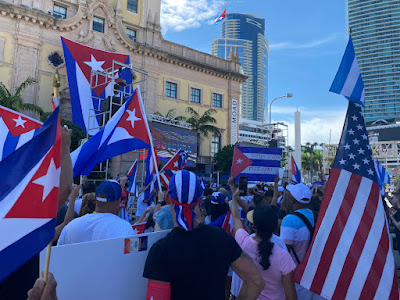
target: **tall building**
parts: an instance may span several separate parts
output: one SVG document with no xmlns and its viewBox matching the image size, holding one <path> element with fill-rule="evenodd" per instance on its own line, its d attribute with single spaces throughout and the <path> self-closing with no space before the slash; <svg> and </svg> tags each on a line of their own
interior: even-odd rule
<svg viewBox="0 0 400 300">
<path fill-rule="evenodd" d="M 240 73 L 240 64 L 234 55 L 231 60 L 225 60 L 166 40 L 162 37 L 160 22 L 161 0 L 64 0 L 60 1 L 46 0 L 0 0 L 0 80 L 11 92 L 28 77 L 34 77 L 38 83 L 25 89 L 22 95 L 25 101 L 41 106 L 45 111 L 51 111 L 52 80 L 55 70 L 59 71 L 61 82 L 60 92 L 61 114 L 64 119 L 71 119 L 70 93 L 66 78 L 66 72 L 60 35 L 85 45 L 108 51 L 129 54 L 133 66 L 142 72 L 136 72 L 137 80 L 146 79 L 144 98 L 147 114 L 159 113 L 164 116 L 173 111 L 178 116 L 189 116 L 186 110 L 189 106 L 201 116 L 210 108 L 215 108 L 216 112 L 214 116 L 217 120 L 216 126 L 220 129 L 221 135 L 210 135 L 208 139 L 201 139 L 197 148 L 197 166 L 211 163 L 214 154 L 224 146 L 231 143 L 231 135 L 238 135 L 238 127 L 231 133 L 232 99 L 240 99 L 240 85 L 247 77 Z M 132 161 L 131 157 L 120 156 L 112 158 L 111 167 L 112 176 L 126 172 Z M 176 143 L 164 143 L 159 147 L 177 149 Z M 151 120 L 165 123 L 165 118 L 158 117 Z M 144 72 L 147 76 L 141 77 Z"/>
<path fill-rule="evenodd" d="M 240 109 L 240 118 L 262 122 L 267 121 L 267 98 L 268 94 L 267 83 L 268 59 L 268 44 L 265 35 L 265 19 L 253 14 L 228 13 L 221 26 L 222 30 L 222 38 L 215 39 L 212 44 L 212 54 L 221 58 L 228 59 L 232 51 L 237 53 L 243 72 L 248 78 L 242 85 L 242 91 Z"/>
<path fill-rule="evenodd" d="M 347 0 L 348 24 L 352 37 L 357 58 L 361 71 L 365 87 L 365 120 L 370 121 L 393 118 L 400 118 L 400 1 L 396 0 Z"/>
</svg>

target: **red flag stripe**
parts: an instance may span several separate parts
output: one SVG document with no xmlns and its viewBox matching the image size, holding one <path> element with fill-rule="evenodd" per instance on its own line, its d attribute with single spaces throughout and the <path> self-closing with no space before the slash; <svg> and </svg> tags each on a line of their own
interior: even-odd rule
<svg viewBox="0 0 400 300">
<path fill-rule="evenodd" d="M 394 299 L 398 300 L 399 298 L 399 289 L 398 282 L 397 271 L 395 268 L 393 279 L 391 292 L 389 298 L 390 300 L 394 300 Z"/>
<path fill-rule="evenodd" d="M 353 212 L 352 209 L 356 199 L 359 188 L 361 181 L 361 176 L 352 174 L 350 179 L 342 202 L 333 225 L 331 228 L 322 254 L 310 290 L 318 294 L 320 294 L 325 282 L 329 269 L 336 251 L 336 247 L 341 239 L 350 214 Z M 344 190 L 344 186 L 340 188 Z"/>
<path fill-rule="evenodd" d="M 381 278 L 387 255 L 383 255 L 388 252 L 389 248 L 389 244 L 387 231 L 386 226 L 383 226 L 382 231 L 381 237 L 372 265 L 360 296 L 360 299 L 373 299 L 379 284 L 380 280 L 376 280 Z"/>
<path fill-rule="evenodd" d="M 388 246 L 387 256 L 385 260 L 385 264 L 376 293 L 375 294 L 375 295 L 379 295 L 380 299 L 389 299 L 391 292 L 393 288 L 393 279 L 394 275 L 395 267 L 394 259 L 392 249 L 390 248 L 389 237 L 387 239 L 389 247 Z M 386 230 L 386 231 L 385 235 L 388 236 L 387 228 L 385 224 Z M 398 283 L 395 284 L 398 286 Z M 397 299 L 399 299 L 398 296 Z M 396 276 L 397 278 L 397 273 Z"/>
<path fill-rule="evenodd" d="M 336 289 L 333 295 L 333 299 L 343 299 L 345 298 L 356 268 L 368 237 L 370 232 L 369 228 L 371 228 L 376 214 L 374 215 L 370 213 L 364 213 L 352 244 L 349 251 L 350 255 L 348 254 L 345 262 L 342 269 L 347 271 L 341 273 L 338 281 L 336 285 L 340 287 L 340 289 Z M 371 205 L 371 211 L 376 211 L 379 197 L 376 196 L 377 189 L 377 185 L 374 184 L 368 200 L 369 204 L 366 206 Z"/>
<path fill-rule="evenodd" d="M 314 238 L 317 242 L 313 243 L 312 247 L 309 248 L 311 251 L 309 256 L 313 257 L 311 261 L 307 261 L 304 273 L 301 278 L 301 285 L 309 289 L 313 280 L 313 279 L 318 266 L 318 263 L 325 249 L 325 244 L 328 239 L 328 235 L 333 225 L 345 194 L 346 190 L 341 187 L 347 186 L 352 174 L 350 172 L 343 170 L 339 170 L 339 176 L 337 182 L 329 180 L 334 187 L 333 193 L 326 194 L 331 191 L 325 191 L 324 194 L 325 201 L 329 203 L 322 221 Z"/>
<path fill-rule="evenodd" d="M 341 170 L 337 169 L 332 169 L 325 189 L 323 198 L 321 204 L 317 222 L 315 228 L 315 232 L 318 232 L 322 220 L 325 214 L 330 202 L 330 198 L 334 191 L 341 172 Z M 303 275 L 305 268 L 306 264 L 298 265 L 294 274 L 294 278 L 295 282 L 299 283 Z M 303 261 L 308 262 L 310 254 L 310 251 L 308 251 Z M 313 247 L 316 235 L 314 236 L 311 243 L 309 249 Z M 329 197 L 328 199 L 328 195 L 330 195 Z"/>
</svg>

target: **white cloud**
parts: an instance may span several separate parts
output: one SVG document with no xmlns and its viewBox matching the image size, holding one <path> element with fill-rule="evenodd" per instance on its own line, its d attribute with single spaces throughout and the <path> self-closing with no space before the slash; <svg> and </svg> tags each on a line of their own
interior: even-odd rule
<svg viewBox="0 0 400 300">
<path fill-rule="evenodd" d="M 336 38 L 337 34 L 332 34 L 329 36 L 318 40 L 310 41 L 312 42 L 300 43 L 286 42 L 274 43 L 270 44 L 269 47 L 272 50 L 277 50 L 298 49 L 306 49 L 318 47 L 325 44 L 332 42 Z"/>
<path fill-rule="evenodd" d="M 329 143 L 329 138 L 331 143 L 338 143 L 340 139 L 346 113 L 346 108 L 334 108 L 314 109 L 300 107 L 298 108 L 301 114 L 301 143 L 304 144 L 308 142 L 312 143 L 316 142 L 319 143 Z M 277 120 L 282 121 L 289 126 L 289 144 L 293 146 L 295 138 L 294 133 L 294 113 L 297 109 L 296 107 L 282 107 L 275 106 L 272 111 L 272 120 L 273 122 Z"/>
<path fill-rule="evenodd" d="M 222 10 L 224 2 L 220 0 L 162 0 L 161 13 L 161 24 L 164 33 L 170 30 L 173 31 L 182 31 L 186 29 L 199 27 L 203 23 L 212 24 L 213 21 Z"/>
</svg>

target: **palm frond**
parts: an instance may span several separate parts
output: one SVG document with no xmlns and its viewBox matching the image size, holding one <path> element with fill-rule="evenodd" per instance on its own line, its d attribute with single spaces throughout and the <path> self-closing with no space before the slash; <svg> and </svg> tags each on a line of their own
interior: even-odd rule
<svg viewBox="0 0 400 300">
<path fill-rule="evenodd" d="M 175 120 L 185 122 L 186 122 L 187 118 L 188 117 L 182 116 L 178 116 L 173 119 Z"/>
<path fill-rule="evenodd" d="M 1 81 L 0 83 L 0 101 L 4 100 L 10 97 L 11 95 L 11 94 L 4 84 Z"/>
<path fill-rule="evenodd" d="M 168 110 L 168 111 L 165 117 L 169 119 L 173 119 L 176 113 L 174 112 L 177 110 L 173 109 L 172 109 Z"/>
<path fill-rule="evenodd" d="M 216 124 L 217 122 L 217 120 L 215 118 L 208 115 L 203 115 L 199 120 L 199 124 L 208 124 L 206 123 Z"/>
<path fill-rule="evenodd" d="M 39 106 L 29 103 L 24 103 L 21 105 L 21 109 L 24 110 L 26 110 L 31 111 L 36 113 L 40 116 L 41 116 L 45 113 L 44 112 Z"/>
<path fill-rule="evenodd" d="M 217 112 L 215 109 L 211 108 L 209 109 L 205 112 L 204 112 L 203 116 L 209 116 Z"/>
<path fill-rule="evenodd" d="M 186 113 L 187 111 L 191 116 L 197 118 L 198 120 L 200 116 L 199 115 L 197 111 L 196 111 L 191 107 L 187 107 L 186 109 Z"/>
<path fill-rule="evenodd" d="M 213 133 L 211 134 L 219 136 L 221 135 L 220 131 L 216 126 L 210 125 L 202 125 L 199 129 L 200 132 L 206 137 L 207 137 L 209 133 Z"/>
<path fill-rule="evenodd" d="M 21 83 L 19 87 L 18 86 L 15 92 L 15 95 L 20 95 L 21 91 L 23 90 L 30 85 L 35 84 L 33 83 L 37 83 L 36 79 L 32 78 L 33 77 L 28 77 L 25 81 Z"/>
<path fill-rule="evenodd" d="M 158 111 L 152 114 L 163 117 L 163 115 Z"/>
</svg>

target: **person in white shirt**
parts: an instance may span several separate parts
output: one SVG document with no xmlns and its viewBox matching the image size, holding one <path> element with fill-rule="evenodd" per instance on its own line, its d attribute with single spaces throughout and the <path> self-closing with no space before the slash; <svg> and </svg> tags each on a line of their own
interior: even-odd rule
<svg viewBox="0 0 400 300">
<path fill-rule="evenodd" d="M 96 191 L 96 208 L 93 214 L 88 214 L 75 219 L 68 224 L 62 231 L 57 245 L 61 245 L 108 239 L 135 235 L 131 225 L 117 216 L 120 209 L 120 205 L 122 189 L 119 183 L 114 180 L 109 180 L 101 183 Z"/>
</svg>

